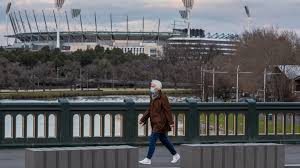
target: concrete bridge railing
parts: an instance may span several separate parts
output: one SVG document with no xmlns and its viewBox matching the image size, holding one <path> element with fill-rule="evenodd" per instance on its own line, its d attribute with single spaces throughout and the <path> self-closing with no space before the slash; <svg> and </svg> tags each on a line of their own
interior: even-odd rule
<svg viewBox="0 0 300 168">
<path fill-rule="evenodd" d="M 141 126 L 137 123 L 148 106 L 148 103 L 136 103 L 129 100 L 119 103 L 73 103 L 62 99 L 57 102 L 31 103 L 20 103 L 10 102 L 0 103 L 0 147 L 33 146 L 62 146 L 123 144 L 145 144 L 148 140 L 148 136 L 151 132 L 150 124 L 145 126 Z M 190 101 L 185 103 L 177 103 L 171 104 L 175 122 L 175 128 L 169 134 L 172 141 L 177 144 L 188 143 L 239 142 L 269 142 L 292 143 L 300 142 L 300 103 L 257 103 L 253 101 L 249 101 L 244 103 L 198 103 Z"/>
</svg>

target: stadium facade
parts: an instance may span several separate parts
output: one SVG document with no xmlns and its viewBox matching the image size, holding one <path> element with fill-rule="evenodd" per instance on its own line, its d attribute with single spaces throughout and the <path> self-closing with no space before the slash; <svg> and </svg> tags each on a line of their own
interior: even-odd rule
<svg viewBox="0 0 300 168">
<path fill-rule="evenodd" d="M 112 15 L 110 15 L 110 22 L 106 23 L 110 25 L 110 30 L 98 30 L 97 14 L 88 17 L 94 21 L 93 23 L 85 24 L 80 13 L 74 18 L 74 11 L 69 17 L 68 12 L 64 12 L 57 14 L 54 10 L 47 14 L 43 10 L 39 13 L 34 11 L 30 12 L 24 11 L 11 11 L 8 15 L 13 33 L 12 35 L 7 35 L 8 39 L 13 37 L 14 41 L 13 45 L 7 47 L 7 49 L 18 48 L 27 48 L 31 50 L 36 51 L 48 45 L 52 49 L 57 47 L 57 37 L 59 37 L 61 51 L 66 52 L 73 52 L 79 49 L 84 50 L 94 48 L 99 45 L 107 49 L 118 48 L 122 49 L 125 52 L 130 52 L 137 55 L 142 53 L 152 57 L 158 57 L 162 56 L 164 52 L 163 49 L 165 44 L 178 45 L 201 45 L 203 49 L 209 49 L 210 46 L 213 46 L 224 54 L 233 54 L 234 52 L 238 36 L 234 34 L 217 33 L 213 34 L 205 33 L 204 30 L 198 29 L 192 29 L 188 32 L 187 29 L 174 29 L 170 31 L 160 32 L 160 20 L 155 31 L 145 31 L 144 18 L 141 25 L 142 29 L 138 31 L 129 29 L 129 25 L 128 16 L 126 21 L 125 31 L 121 31 L 113 29 L 114 23 L 113 25 Z M 186 37 L 188 33 L 190 34 L 190 37 Z M 56 29 L 60 30 L 58 34 Z"/>
</svg>

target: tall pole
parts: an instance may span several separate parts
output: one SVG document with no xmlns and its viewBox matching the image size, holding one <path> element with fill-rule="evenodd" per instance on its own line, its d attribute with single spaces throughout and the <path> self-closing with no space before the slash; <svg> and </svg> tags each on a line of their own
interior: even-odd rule
<svg viewBox="0 0 300 168">
<path fill-rule="evenodd" d="M 69 34 L 68 41 L 69 43 L 71 38 L 70 28 L 68 16 L 66 10 L 65 13 L 68 29 Z"/>
<path fill-rule="evenodd" d="M 144 17 L 143 15 L 142 28 L 142 43 L 144 43 L 144 38 L 145 26 L 145 22 Z"/>
<path fill-rule="evenodd" d="M 202 90 L 202 100 L 205 101 L 205 73 L 203 69 L 202 70 L 202 74 L 203 72 L 202 78 L 203 76 Z"/>
<path fill-rule="evenodd" d="M 20 11 L 18 11 L 20 19 L 24 32 L 25 33 L 26 33 L 26 29 L 21 15 Z"/>
<path fill-rule="evenodd" d="M 264 91 L 263 89 L 264 95 L 264 102 L 266 102 L 266 83 L 267 71 L 265 67 L 264 74 Z"/>
<path fill-rule="evenodd" d="M 127 46 L 128 48 L 129 35 L 129 19 L 127 14 L 127 24 L 126 22 L 127 28 Z"/>
<path fill-rule="evenodd" d="M 79 16 L 80 17 L 80 21 L 82 34 L 82 43 L 84 40 L 84 34 L 82 21 L 81 12 Z"/>
<path fill-rule="evenodd" d="M 8 12 L 6 15 L 6 35 L 7 37 L 6 36 L 7 45 L 8 47 Z"/>
<path fill-rule="evenodd" d="M 236 102 L 240 101 L 239 100 L 239 69 L 240 69 L 238 64 L 236 75 L 237 75 L 236 78 Z"/>
<path fill-rule="evenodd" d="M 113 31 L 112 18 L 112 14 L 110 14 L 110 26 L 111 36 L 111 40 L 113 40 Z"/>
<path fill-rule="evenodd" d="M 215 102 L 215 68 L 213 68 L 213 89 L 212 87 L 213 91 L 213 97 L 212 95 L 213 99 L 213 102 Z"/>
<path fill-rule="evenodd" d="M 56 48 L 58 48 L 59 50 L 60 46 L 60 35 L 59 26 L 60 22 L 59 15 L 60 9 L 57 9 L 58 16 L 57 19 L 57 27 L 56 25 L 57 31 L 57 43 Z"/>
<path fill-rule="evenodd" d="M 187 7 L 186 11 L 187 9 L 187 13 L 188 17 L 187 15 L 188 19 L 188 37 L 190 37 L 190 15 L 191 13 L 189 9 Z"/>
<path fill-rule="evenodd" d="M 159 35 L 160 37 L 160 19 L 159 17 L 158 26 L 158 33 L 157 44 L 158 44 L 160 40 Z"/>
<path fill-rule="evenodd" d="M 96 37 L 96 43 L 98 43 L 98 33 L 97 20 L 97 15 L 95 11 L 95 29 L 96 33 L 95 31 Z"/>
<path fill-rule="evenodd" d="M 82 85 L 82 68 L 80 66 L 80 89 L 83 90 Z"/>
<path fill-rule="evenodd" d="M 26 9 L 25 11 L 25 15 L 27 20 L 27 24 L 28 24 L 31 35 L 31 37 L 30 42 L 31 42 L 33 37 L 32 34 L 32 30 L 31 25 L 29 21 L 28 15 Z"/>
</svg>

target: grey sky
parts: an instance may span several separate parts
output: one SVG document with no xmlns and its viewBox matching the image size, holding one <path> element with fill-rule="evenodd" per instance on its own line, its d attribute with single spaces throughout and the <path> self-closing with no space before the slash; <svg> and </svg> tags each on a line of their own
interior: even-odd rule
<svg viewBox="0 0 300 168">
<path fill-rule="evenodd" d="M 248 5 L 250 9 L 252 17 L 252 26 L 254 27 L 273 26 L 280 29 L 285 29 L 292 30 L 300 34 L 300 22 L 298 21 L 300 14 L 300 0 L 195 0 L 195 4 L 192 15 L 192 27 L 203 28 L 208 32 L 218 32 L 239 33 L 245 30 L 247 23 L 246 16 L 243 7 L 244 3 Z M 129 15 L 132 29 L 140 29 L 141 25 L 141 19 L 144 15 L 147 21 L 149 30 L 156 30 L 157 20 L 161 17 L 162 27 L 163 30 L 171 30 L 174 20 L 180 20 L 178 10 L 183 8 L 181 0 L 100 0 L 94 1 L 96 0 L 66 0 L 65 9 L 68 10 L 72 8 L 81 8 L 84 16 L 92 16 L 93 12 L 97 11 L 97 15 L 102 16 L 99 19 L 102 24 L 102 28 L 104 29 L 109 26 L 109 13 L 113 13 L 116 29 L 122 29 L 126 20 L 126 15 Z M 54 0 L 13 0 L 13 10 L 22 10 L 26 9 L 30 11 L 33 9 L 37 10 L 44 9 L 50 10 L 54 5 Z M 5 41 L 3 37 L 5 33 L 5 9 L 7 2 L 6 0 L 0 0 L 1 4 L 0 23 L 0 45 L 4 45 L 3 41 Z M 86 28 L 92 28 L 92 19 L 86 19 Z"/>
</svg>

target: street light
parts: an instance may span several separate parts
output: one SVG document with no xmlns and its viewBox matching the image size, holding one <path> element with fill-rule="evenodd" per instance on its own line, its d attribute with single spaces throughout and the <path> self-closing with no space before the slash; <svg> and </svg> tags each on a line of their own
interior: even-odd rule
<svg viewBox="0 0 300 168">
<path fill-rule="evenodd" d="M 214 70 L 203 70 L 203 72 L 206 72 L 214 74 L 213 75 L 213 81 L 211 82 L 213 82 L 212 86 L 213 92 L 213 97 L 212 95 L 213 100 L 211 101 L 215 102 L 215 74 L 227 74 L 228 72 L 215 71 L 215 68 L 212 69 Z"/>
<path fill-rule="evenodd" d="M 236 75 L 236 81 L 237 79 L 236 84 L 236 102 L 240 101 L 239 100 L 239 74 L 251 74 L 254 72 L 240 72 L 240 66 L 238 65 L 236 73 L 237 77 Z"/>
<path fill-rule="evenodd" d="M 270 75 L 281 75 L 281 73 L 268 73 L 266 68 L 265 67 L 264 74 L 264 91 L 263 89 L 264 93 L 264 102 L 266 102 L 266 84 L 267 76 Z"/>
<path fill-rule="evenodd" d="M 56 48 L 60 48 L 60 38 L 59 25 L 60 24 L 59 17 L 59 13 L 61 8 L 62 10 L 63 5 L 65 1 L 66 0 L 55 0 L 55 6 L 57 10 L 58 15 L 57 20 L 58 24 L 57 22 L 57 43 Z"/>
</svg>

